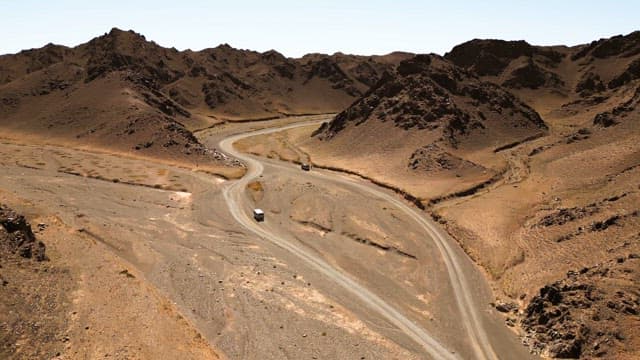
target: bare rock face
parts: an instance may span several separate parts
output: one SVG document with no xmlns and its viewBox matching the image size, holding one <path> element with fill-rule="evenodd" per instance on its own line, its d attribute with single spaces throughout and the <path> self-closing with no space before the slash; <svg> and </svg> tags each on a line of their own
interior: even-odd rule
<svg viewBox="0 0 640 360">
<path fill-rule="evenodd" d="M 123 31 L 114 28 L 109 33 L 97 38 L 82 46 L 88 56 L 86 81 L 90 81 L 114 71 L 125 70 L 131 70 L 164 84 L 174 81 L 183 76 L 183 72 L 167 64 L 171 57 L 177 58 L 177 51 L 172 51 L 146 41 L 145 37 L 132 31 Z"/>
<path fill-rule="evenodd" d="M 557 74 L 547 71 L 537 64 L 531 59 L 529 59 L 524 66 L 519 67 L 509 74 L 509 78 L 501 84 L 510 88 L 523 88 L 536 89 L 543 86 L 554 87 L 558 87 L 564 85 L 564 83 Z"/>
<path fill-rule="evenodd" d="M 436 144 L 429 144 L 418 149 L 411 154 L 407 167 L 415 171 L 432 172 L 465 170 L 475 168 L 479 170 L 484 170 L 482 166 L 455 156 Z"/>
<path fill-rule="evenodd" d="M 598 93 L 602 92 L 606 90 L 606 88 L 599 75 L 592 72 L 586 72 L 581 78 L 576 87 L 575 91 L 583 97 L 589 96 Z"/>
<path fill-rule="evenodd" d="M 29 223 L 27 221 L 24 216 L 18 214 L 9 208 L 0 204 L 0 245 L 6 250 L 25 258 L 33 258 L 38 261 L 42 261 L 46 260 L 45 250 L 45 246 L 42 242 L 37 241 Z"/>
<path fill-rule="evenodd" d="M 0 55 L 0 127 L 24 131 L 122 151 L 134 150 L 147 156 L 185 160 L 192 163 L 209 164 L 213 159 L 201 156 L 205 148 L 189 132 L 209 125 L 221 119 L 261 118 L 300 113 L 322 113 L 337 112 L 352 102 L 378 80 L 384 71 L 391 69 L 401 60 L 412 55 L 395 53 L 388 56 L 369 56 L 312 54 L 299 59 L 288 58 L 273 50 L 262 53 L 248 50 L 235 49 L 226 44 L 199 51 L 179 51 L 174 48 L 165 48 L 132 31 L 113 30 L 73 48 L 51 45 L 10 55 Z"/>
<path fill-rule="evenodd" d="M 637 109 L 640 104 L 640 85 L 635 90 L 634 95 L 628 100 L 616 106 L 612 109 L 598 114 L 594 117 L 593 124 L 600 127 L 604 127 L 604 128 L 616 125 L 627 118 L 630 115 L 635 114 Z"/>
<path fill-rule="evenodd" d="M 537 56 L 544 59 L 545 63 L 552 64 L 557 63 L 562 59 L 563 55 L 558 52 L 551 49 L 547 49 L 533 46 L 524 41 L 485 40 L 475 39 L 454 47 L 445 57 L 457 65 L 474 71 L 479 75 L 498 75 L 504 70 L 511 61 L 521 57 L 530 58 Z"/>
<path fill-rule="evenodd" d="M 532 132 L 546 130 L 546 126 L 538 114 L 511 94 L 495 84 L 482 81 L 473 74 L 456 66 L 438 55 L 418 55 L 411 59 L 401 62 L 394 73 L 385 73 L 380 81 L 357 101 L 335 117 L 333 121 L 319 129 L 313 134 L 324 140 L 330 140 L 348 126 L 358 126 L 368 121 L 392 121 L 396 127 L 405 130 L 441 131 L 444 139 L 451 146 L 456 147 L 471 135 L 482 133 L 488 134 L 487 141 L 491 138 L 491 128 L 507 128 L 528 129 Z"/>
<path fill-rule="evenodd" d="M 565 83 L 551 70 L 559 64 L 565 55 L 551 48 L 533 46 L 524 41 L 482 40 L 476 39 L 456 46 L 444 56 L 455 64 L 481 76 L 503 76 L 504 80 L 499 84 L 511 88 L 525 88 L 536 89 L 543 86 L 552 87 L 560 87 Z M 519 65 L 513 70 L 508 70 L 511 64 L 517 61 Z M 505 71 L 511 71 L 508 75 Z"/>
<path fill-rule="evenodd" d="M 525 341 L 533 351 L 554 358 L 616 358 L 618 354 L 614 353 L 612 349 L 621 350 L 630 338 L 637 336 L 638 330 L 634 325 L 640 321 L 640 259 L 633 253 L 628 256 L 616 259 L 610 262 L 568 273 L 566 278 L 541 288 L 538 295 L 533 298 L 525 309 L 521 324 L 526 333 Z"/>
<path fill-rule="evenodd" d="M 640 79 L 640 57 L 632 62 L 628 66 L 624 72 L 613 79 L 608 83 L 608 88 L 612 89 L 617 88 L 629 83 L 634 80 Z"/>
<path fill-rule="evenodd" d="M 579 50 L 572 55 L 571 59 L 575 61 L 586 57 L 590 57 L 602 59 L 614 56 L 628 57 L 640 54 L 640 30 L 626 35 L 620 35 L 605 39 L 601 39 L 590 43 L 579 48 Z"/>
</svg>

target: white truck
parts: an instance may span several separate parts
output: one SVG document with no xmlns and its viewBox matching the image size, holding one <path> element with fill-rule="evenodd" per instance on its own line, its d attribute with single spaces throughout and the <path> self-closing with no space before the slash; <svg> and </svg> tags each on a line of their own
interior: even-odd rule
<svg viewBox="0 0 640 360">
<path fill-rule="evenodd" d="M 253 216 L 256 221 L 260 222 L 264 221 L 264 211 L 261 209 L 257 208 L 253 210 Z"/>
</svg>

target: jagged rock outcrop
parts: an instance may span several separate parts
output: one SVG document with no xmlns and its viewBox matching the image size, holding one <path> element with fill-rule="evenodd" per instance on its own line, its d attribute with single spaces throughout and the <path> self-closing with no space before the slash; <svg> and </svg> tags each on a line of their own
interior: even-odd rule
<svg viewBox="0 0 640 360">
<path fill-rule="evenodd" d="M 377 82 L 384 71 L 390 69 L 403 59 L 409 58 L 410 54 L 394 53 L 387 56 L 357 56 L 338 53 L 333 55 L 311 54 L 299 59 L 288 58 L 273 50 L 264 53 L 235 49 L 226 44 L 196 52 L 188 50 L 180 52 L 173 48 L 165 48 L 132 31 L 124 31 L 114 28 L 109 32 L 86 43 L 73 48 L 49 44 L 44 48 L 24 51 L 19 54 L 0 56 L 0 85 L 13 81 L 36 71 L 46 69 L 53 65 L 64 63 L 66 67 L 75 66 L 84 75 L 67 82 L 71 85 L 79 81 L 90 82 L 118 71 L 130 71 L 152 81 L 155 89 L 164 93 L 188 110 L 204 105 L 213 110 L 220 110 L 230 103 L 241 108 L 243 102 L 251 103 L 249 108 L 260 113 L 278 114 L 286 109 L 277 104 L 287 101 L 286 108 L 306 107 L 315 101 L 313 96 L 298 100 L 296 92 L 306 87 L 337 91 L 340 104 L 325 104 L 315 112 L 334 111 L 349 103 L 366 91 L 368 87 Z M 320 79 L 322 84 L 310 83 L 314 79 Z M 261 98 L 258 105 L 254 104 L 256 95 Z"/>
<path fill-rule="evenodd" d="M 529 59 L 538 58 L 542 62 L 548 65 L 558 64 L 564 55 L 550 48 L 542 48 L 533 46 L 524 41 L 485 40 L 475 39 L 456 46 L 444 56 L 457 65 L 475 72 L 480 76 L 489 75 L 497 76 L 504 71 L 510 62 L 516 59 L 523 57 Z"/>
<path fill-rule="evenodd" d="M 557 74 L 547 71 L 535 63 L 532 59 L 528 59 L 525 65 L 518 67 L 509 74 L 507 79 L 501 85 L 511 88 L 522 88 L 537 89 L 544 86 L 553 87 L 558 87 L 564 85 L 564 83 Z"/>
<path fill-rule="evenodd" d="M 628 57 L 640 54 L 640 31 L 636 31 L 626 35 L 620 35 L 609 38 L 594 41 L 587 45 L 580 46 L 576 52 L 570 58 L 575 61 L 590 57 L 600 59 L 611 57 L 613 56 Z"/>
<path fill-rule="evenodd" d="M 640 57 L 629 64 L 623 73 L 619 75 L 613 79 L 607 84 L 610 89 L 618 88 L 629 83 L 634 80 L 640 79 Z"/>
<path fill-rule="evenodd" d="M 533 46 L 523 41 L 473 40 L 454 47 L 445 57 L 457 65 L 475 73 L 485 80 L 490 81 L 508 88 L 527 102 L 535 106 L 539 100 L 538 94 L 534 94 L 531 90 L 542 90 L 547 97 L 566 102 L 558 114 L 572 115 L 595 108 L 597 112 L 593 122 L 598 127 L 612 127 L 635 110 L 634 99 L 620 104 L 620 99 L 640 85 L 640 32 L 636 31 L 626 35 L 621 35 L 595 41 L 588 44 L 570 47 L 562 46 Z M 600 105 L 607 103 L 610 110 L 605 111 Z"/>
<path fill-rule="evenodd" d="M 479 135 L 475 140 L 490 144 L 492 136 L 499 134 L 503 135 L 512 131 L 519 134 L 537 132 L 546 130 L 546 126 L 538 114 L 511 94 L 494 84 L 482 81 L 473 74 L 458 67 L 438 55 L 419 55 L 411 59 L 401 62 L 394 73 L 388 73 L 361 98 L 344 111 L 339 114 L 329 123 L 313 134 L 321 139 L 330 140 L 348 126 L 358 126 L 369 121 L 392 121 L 396 127 L 404 130 L 421 131 L 441 131 L 443 138 L 449 146 L 456 147 L 474 135 L 484 134 L 484 140 Z"/>
<path fill-rule="evenodd" d="M 615 350 L 621 348 L 619 343 L 624 342 L 637 331 L 633 327 L 640 319 L 640 260 L 637 255 L 631 254 L 626 257 L 620 257 L 610 262 L 568 273 L 566 278 L 541 288 L 538 295 L 534 296 L 523 313 L 522 326 L 526 332 L 525 341 L 534 351 L 555 358 L 616 358 Z"/>
<path fill-rule="evenodd" d="M 29 223 L 24 216 L 17 213 L 4 205 L 0 204 L 0 247 L 9 252 L 20 256 L 24 258 L 32 258 L 38 261 L 42 261 L 46 260 L 45 249 L 45 245 L 41 242 L 36 240 L 36 238 Z"/>
<path fill-rule="evenodd" d="M 437 144 L 428 144 L 414 151 L 410 156 L 407 167 L 415 171 L 431 172 L 450 171 L 462 171 L 471 169 L 480 170 L 480 171 L 485 170 L 482 166 L 456 156 L 447 151 Z"/>
<path fill-rule="evenodd" d="M 566 55 L 550 47 L 543 47 L 533 46 L 524 41 L 482 40 L 476 39 L 456 46 L 444 57 L 457 65 L 474 72 L 480 76 L 499 77 L 493 81 L 510 88 L 525 88 L 536 89 L 543 86 L 558 88 L 563 86 L 564 82 L 554 70 Z"/>
<path fill-rule="evenodd" d="M 131 31 L 121 31 L 113 28 L 110 33 L 94 39 L 86 44 L 80 46 L 78 50 L 88 57 L 86 68 L 87 76 L 85 81 L 90 81 L 114 71 L 123 70 L 129 70 L 163 84 L 172 82 L 185 75 L 176 65 L 179 59 L 177 50 L 165 49 L 152 42 L 148 42 L 144 36 Z"/>
<path fill-rule="evenodd" d="M 638 86 L 630 99 L 616 106 L 612 109 L 598 114 L 594 117 L 593 124 L 600 127 L 608 127 L 616 125 L 627 118 L 629 116 L 635 114 L 636 110 L 640 104 L 640 86 Z"/>
<path fill-rule="evenodd" d="M 599 75 L 592 72 L 585 72 L 582 76 L 576 86 L 575 91 L 577 93 L 581 96 L 584 97 L 588 96 L 605 91 L 606 87 L 601 79 Z"/>
</svg>

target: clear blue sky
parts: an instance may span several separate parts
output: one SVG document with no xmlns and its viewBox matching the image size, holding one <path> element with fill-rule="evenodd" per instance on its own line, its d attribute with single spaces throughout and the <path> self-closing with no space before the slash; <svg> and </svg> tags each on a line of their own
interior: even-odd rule
<svg viewBox="0 0 640 360">
<path fill-rule="evenodd" d="M 29 48 L 40 47 L 49 42 L 71 46 L 85 42 L 116 27 L 135 30 L 163 46 L 197 50 L 226 43 L 235 47 L 262 51 L 275 49 L 289 56 L 297 57 L 310 52 L 332 53 L 337 51 L 359 54 L 382 54 L 396 50 L 443 53 L 456 44 L 475 38 L 523 39 L 538 45 L 564 44 L 573 45 L 640 29 L 640 0 L 612 1 L 539 0 L 535 1 L 464 1 L 450 0 L 432 1 L 326 0 L 322 1 L 286 0 L 166 1 L 108 0 L 99 2 L 74 0 L 0 0 L 0 54 L 13 53 Z"/>
</svg>

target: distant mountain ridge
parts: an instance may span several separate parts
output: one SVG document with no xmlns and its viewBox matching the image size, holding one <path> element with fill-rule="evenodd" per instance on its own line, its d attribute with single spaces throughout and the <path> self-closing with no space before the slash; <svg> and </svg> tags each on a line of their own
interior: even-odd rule
<svg viewBox="0 0 640 360">
<path fill-rule="evenodd" d="M 50 44 L 40 49 L 27 50 L 17 54 L 0 56 L 0 84 L 6 84 L 16 79 L 57 64 L 75 64 L 83 69 L 83 81 L 90 82 L 115 71 L 131 70 L 150 80 L 157 89 L 162 91 L 186 109 L 197 109 L 207 114 L 222 117 L 247 117 L 277 115 L 282 113 L 338 111 L 367 90 L 385 70 L 390 69 L 398 62 L 411 56 L 405 53 L 394 53 L 384 56 L 359 56 L 337 53 L 333 55 L 310 54 L 298 59 L 287 58 L 272 49 L 264 53 L 235 49 L 226 44 L 199 51 L 186 50 L 181 52 L 173 48 L 164 48 L 132 31 L 124 31 L 114 28 L 108 33 L 73 48 Z M 299 96 L 300 93 L 313 93 L 320 90 L 325 91 L 324 97 Z M 323 99 L 331 96 L 331 102 Z"/>
<path fill-rule="evenodd" d="M 226 44 L 200 51 L 179 51 L 174 48 L 164 48 L 137 33 L 114 28 L 110 32 L 72 48 L 49 44 L 39 49 L 26 50 L 16 54 L 0 56 L 0 126 L 10 131 L 40 135 L 66 141 L 164 158 L 187 159 L 199 154 L 206 157 L 205 150 L 190 132 L 225 120 L 275 117 L 290 114 L 323 113 L 337 112 L 351 103 L 399 61 L 411 55 L 403 53 L 395 53 L 384 56 L 354 56 L 337 53 L 333 55 L 311 54 L 299 59 L 287 58 L 273 50 L 262 53 L 235 49 Z"/>
<path fill-rule="evenodd" d="M 567 103 L 572 101 L 601 102 L 610 97 L 616 92 L 625 90 L 624 86 L 640 79 L 640 30 L 631 33 L 597 40 L 587 44 L 570 47 L 562 46 L 533 46 L 524 41 L 483 40 L 475 39 L 456 46 L 444 56 L 456 65 L 476 73 L 485 80 L 502 85 L 528 101 L 531 97 L 530 90 L 544 90 Z"/>
</svg>

